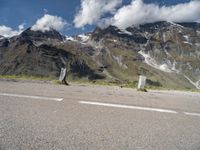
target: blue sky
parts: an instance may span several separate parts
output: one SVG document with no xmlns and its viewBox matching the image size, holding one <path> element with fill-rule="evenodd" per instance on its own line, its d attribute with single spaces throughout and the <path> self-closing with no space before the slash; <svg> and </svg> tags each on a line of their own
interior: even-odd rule
<svg viewBox="0 0 200 150">
<path fill-rule="evenodd" d="M 25 23 L 25 27 L 29 27 L 33 25 L 34 23 L 46 13 L 50 14 L 51 15 L 59 16 L 66 20 L 71 26 L 62 30 L 63 34 L 69 35 L 90 31 L 94 28 L 94 25 L 87 25 L 83 28 L 75 28 L 73 24 L 73 21 L 75 16 L 79 10 L 80 6 L 80 0 L 0 0 L 0 25 L 3 25 L 8 26 L 14 29 L 17 29 L 18 25 L 24 23 Z M 189 1 L 191 0 L 144 0 L 145 3 L 156 3 L 162 6 L 163 5 L 174 5 L 178 3 L 190 2 Z M 131 0 L 123 0 L 123 2 L 122 6 L 130 4 Z"/>
</svg>

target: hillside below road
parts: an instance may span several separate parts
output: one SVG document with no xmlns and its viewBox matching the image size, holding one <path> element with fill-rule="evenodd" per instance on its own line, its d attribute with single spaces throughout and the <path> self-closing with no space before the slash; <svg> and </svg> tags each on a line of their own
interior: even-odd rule
<svg viewBox="0 0 200 150">
<path fill-rule="evenodd" d="M 166 150 L 171 149 L 176 150 L 183 149 L 200 150 L 200 93 L 169 91 L 150 91 L 146 93 L 138 92 L 133 89 L 114 87 L 90 85 L 76 85 L 66 86 L 44 83 L 0 81 L 0 150 L 22 150 L 33 149 L 42 150 L 57 149 L 61 150 L 70 149 L 121 149 Z"/>
</svg>

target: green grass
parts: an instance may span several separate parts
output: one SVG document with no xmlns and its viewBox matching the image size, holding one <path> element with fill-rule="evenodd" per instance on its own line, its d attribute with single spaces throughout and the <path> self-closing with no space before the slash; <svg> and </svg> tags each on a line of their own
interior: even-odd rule
<svg viewBox="0 0 200 150">
<path fill-rule="evenodd" d="M 137 89 L 137 81 L 129 82 L 110 81 L 104 80 L 92 80 L 94 81 L 89 80 L 86 78 L 79 79 L 75 79 L 69 78 L 68 81 L 69 83 L 76 84 L 87 84 L 92 85 L 109 86 L 118 86 L 122 88 L 128 88 Z M 63 84 L 60 81 L 55 79 L 56 78 L 50 77 L 42 77 L 36 76 L 18 75 L 0 75 L 0 79 L 4 79 L 19 80 L 25 80 L 42 81 L 50 81 L 54 84 Z M 182 91 L 191 92 L 195 92 L 200 93 L 200 90 L 196 89 L 187 89 L 175 88 L 171 88 L 160 86 L 152 86 L 148 85 L 144 88 L 148 91 L 149 90 L 162 90 L 164 91 L 168 90 Z"/>
<path fill-rule="evenodd" d="M 52 81 L 56 79 L 52 77 L 46 77 L 34 76 L 20 75 L 0 75 L 0 79 L 6 79 L 21 80 L 31 80 L 46 81 Z"/>
</svg>

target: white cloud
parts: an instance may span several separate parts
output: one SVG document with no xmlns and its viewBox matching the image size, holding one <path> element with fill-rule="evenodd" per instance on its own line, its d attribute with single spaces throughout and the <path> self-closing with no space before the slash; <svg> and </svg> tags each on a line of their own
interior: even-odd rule
<svg viewBox="0 0 200 150">
<path fill-rule="evenodd" d="M 22 25 L 21 23 L 18 27 L 19 31 L 23 31 L 25 27 L 25 26 L 24 22 Z"/>
<path fill-rule="evenodd" d="M 57 16 L 53 16 L 48 14 L 45 14 L 42 18 L 38 19 L 35 25 L 32 26 L 31 30 L 35 31 L 39 31 L 38 30 L 43 32 L 48 31 L 52 29 L 60 31 L 61 30 L 67 25 L 69 24 L 62 18 Z"/>
<path fill-rule="evenodd" d="M 141 24 L 150 23 L 158 21 L 162 21 L 181 22 L 195 22 L 199 20 L 200 18 L 200 1 L 196 0 L 197 1 L 191 1 L 187 3 L 184 3 L 171 6 L 162 6 L 162 7 L 156 4 L 146 4 L 141 0 L 133 0 L 131 4 L 120 8 L 110 21 L 114 25 L 120 28 L 124 29 L 130 26 L 134 25 L 136 26 Z"/>
<path fill-rule="evenodd" d="M 137 26 L 141 24 L 152 23 L 158 21 L 182 22 L 200 22 L 200 0 L 191 0 L 190 2 L 177 4 L 178 5 L 164 6 L 160 6 L 157 4 L 152 3 L 148 4 L 144 3 L 143 0 L 134 0 L 128 5 L 123 6 L 118 9 L 118 7 L 122 2 L 122 0 L 81 0 L 81 9 L 75 17 L 74 21 L 76 28 L 83 27 L 88 24 L 90 25 L 95 24 L 102 26 L 109 25 L 114 25 L 122 29 L 126 28 L 133 25 Z M 111 17 L 105 17 L 105 13 L 111 13 Z"/>
<path fill-rule="evenodd" d="M 74 21 L 75 26 L 78 28 L 83 27 L 88 24 L 90 25 L 98 23 L 104 15 L 108 13 L 113 14 L 114 14 L 118 6 L 120 6 L 122 4 L 122 0 L 82 0 L 81 3 L 81 8 L 77 14 L 76 15 Z"/>
<path fill-rule="evenodd" d="M 18 35 L 22 32 L 23 32 L 24 28 L 24 24 L 22 24 L 18 26 L 18 30 L 15 30 L 10 27 L 8 27 L 4 25 L 0 26 L 0 35 L 8 38 Z"/>
</svg>

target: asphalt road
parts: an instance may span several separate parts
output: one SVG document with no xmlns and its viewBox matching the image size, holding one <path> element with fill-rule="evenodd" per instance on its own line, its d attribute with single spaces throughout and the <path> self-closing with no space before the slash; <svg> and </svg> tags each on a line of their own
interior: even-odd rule
<svg viewBox="0 0 200 150">
<path fill-rule="evenodd" d="M 0 150 L 83 150 L 87 149 L 92 150 L 135 150 L 200 150 L 200 94 L 182 92 L 166 91 L 150 91 L 147 93 L 143 93 L 130 89 L 115 87 L 109 87 L 85 85 L 72 85 L 68 87 L 64 86 L 44 83 L 18 82 L 14 82 L 0 81 Z"/>
</svg>

